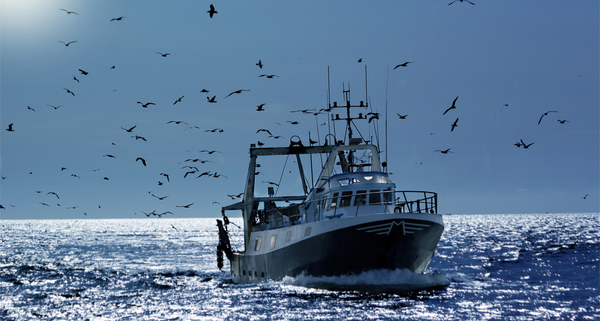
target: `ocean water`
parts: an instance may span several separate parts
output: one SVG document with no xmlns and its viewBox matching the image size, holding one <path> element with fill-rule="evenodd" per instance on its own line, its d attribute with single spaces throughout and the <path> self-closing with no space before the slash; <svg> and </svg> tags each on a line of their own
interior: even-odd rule
<svg viewBox="0 0 600 321">
<path fill-rule="evenodd" d="M 599 214 L 510 215 L 444 215 L 446 227 L 436 253 L 425 275 L 415 275 L 406 271 L 374 272 L 363 275 L 321 279 L 299 277 L 248 285 L 231 284 L 229 273 L 218 271 L 216 259 L 217 231 L 215 219 L 163 219 L 0 221 L 0 319 L 5 320 L 266 320 L 522 320 L 543 319 L 600 320 L 600 221 Z M 386 290 L 403 284 L 416 285 L 429 288 L 403 293 Z M 340 289 L 364 287 L 369 291 L 314 289 L 315 284 L 338 284 Z M 231 227 L 233 248 L 242 248 L 242 231 Z M 233 219 L 239 226 L 241 219 Z"/>
</svg>

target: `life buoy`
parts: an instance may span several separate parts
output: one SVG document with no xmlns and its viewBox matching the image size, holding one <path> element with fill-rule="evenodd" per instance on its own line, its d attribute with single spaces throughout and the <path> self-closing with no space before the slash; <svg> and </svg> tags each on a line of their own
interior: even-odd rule
<svg viewBox="0 0 600 321">
<path fill-rule="evenodd" d="M 394 210 L 395 213 L 401 213 L 402 212 L 401 207 L 395 207 Z"/>
</svg>

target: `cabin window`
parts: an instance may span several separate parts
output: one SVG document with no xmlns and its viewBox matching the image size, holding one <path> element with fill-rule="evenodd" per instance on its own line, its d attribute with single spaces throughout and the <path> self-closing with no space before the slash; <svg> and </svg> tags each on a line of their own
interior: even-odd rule
<svg viewBox="0 0 600 321">
<path fill-rule="evenodd" d="M 333 208 L 337 206 L 337 199 L 339 194 L 337 193 L 339 192 L 337 192 L 333 193 L 333 194 L 331 202 L 331 206 L 329 207 Z"/>
<path fill-rule="evenodd" d="M 386 189 L 383 193 L 384 202 L 389 205 L 393 204 L 393 194 L 391 189 Z"/>
<path fill-rule="evenodd" d="M 291 240 L 291 236 L 292 232 L 290 231 L 289 231 L 286 233 L 285 242 L 289 242 Z"/>
<path fill-rule="evenodd" d="M 378 190 L 372 190 L 370 191 L 369 200 L 369 204 L 380 204 L 381 202 L 381 198 L 380 191 Z"/>
<path fill-rule="evenodd" d="M 277 235 L 271 235 L 270 243 L 270 247 L 269 249 L 271 250 L 275 248 Z"/>
<path fill-rule="evenodd" d="M 304 237 L 305 235 L 305 237 L 310 235 L 311 233 L 312 227 L 307 227 L 305 230 Z"/>
<path fill-rule="evenodd" d="M 259 251 L 261 247 L 261 239 L 262 239 L 261 237 L 257 237 L 255 244 L 255 251 Z"/>
<path fill-rule="evenodd" d="M 352 197 L 352 191 L 344 191 L 346 192 L 342 192 L 342 194 L 340 202 L 340 207 L 350 206 Z"/>
<path fill-rule="evenodd" d="M 356 195 L 355 198 L 354 202 L 354 206 L 358 206 L 365 205 L 366 203 L 367 191 L 365 190 L 359 190 Z"/>
</svg>

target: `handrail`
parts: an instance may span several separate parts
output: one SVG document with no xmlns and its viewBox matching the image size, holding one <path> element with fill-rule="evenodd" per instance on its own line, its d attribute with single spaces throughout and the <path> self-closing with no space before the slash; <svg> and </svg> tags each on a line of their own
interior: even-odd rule
<svg viewBox="0 0 600 321">
<path fill-rule="evenodd" d="M 349 206 L 339 206 L 340 202 L 336 202 L 337 206 L 333 207 L 328 207 L 331 200 L 341 198 L 342 194 L 335 197 L 327 197 L 297 204 L 305 209 L 294 215 L 285 216 L 289 219 L 289 224 L 294 224 L 299 221 L 304 213 L 308 216 L 311 215 L 314 221 L 319 221 L 325 210 L 333 210 L 333 216 L 326 216 L 331 219 L 337 218 L 338 208 L 350 207 L 357 207 L 353 216 L 359 216 L 359 210 L 362 206 L 377 205 L 386 205 L 382 213 L 388 213 L 388 206 L 393 206 L 396 213 L 437 213 L 437 193 L 426 191 L 401 191 L 383 190 L 376 192 L 362 192 L 359 194 L 355 191 L 351 196 L 352 198 Z M 266 210 L 256 210 L 251 213 L 255 216 L 259 214 L 260 223 L 264 223 L 263 228 L 273 228 L 284 227 L 285 221 L 282 214 L 277 208 Z M 380 194 L 379 202 L 375 204 L 366 204 L 366 201 L 374 194 Z M 357 194 L 364 198 L 365 204 L 359 204 L 354 205 Z M 311 212 L 305 212 L 312 204 L 316 204 Z M 393 195 L 399 193 L 403 195 Z"/>
</svg>

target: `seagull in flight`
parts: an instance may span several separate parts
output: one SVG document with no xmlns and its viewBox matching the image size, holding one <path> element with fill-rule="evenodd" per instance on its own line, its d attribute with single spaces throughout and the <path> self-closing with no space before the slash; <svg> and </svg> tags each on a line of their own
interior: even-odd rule
<svg viewBox="0 0 600 321">
<path fill-rule="evenodd" d="M 439 152 L 443 154 L 453 153 L 449 150 L 452 148 L 449 148 L 445 150 L 436 150 L 433 152 Z"/>
<path fill-rule="evenodd" d="M 160 197 L 156 195 L 155 195 L 149 191 L 148 193 L 152 195 L 154 197 L 160 200 L 163 200 L 169 197 L 168 195 L 166 196 Z"/>
<path fill-rule="evenodd" d="M 457 127 L 457 123 L 459 119 L 460 118 L 457 118 L 452 125 L 451 131 L 452 131 L 456 128 L 454 127 Z"/>
<path fill-rule="evenodd" d="M 190 204 L 179 206 L 180 205 L 176 205 L 176 207 L 187 208 L 188 208 L 194 204 L 195 203 L 190 203 Z"/>
<path fill-rule="evenodd" d="M 154 52 L 157 54 L 161 55 L 163 57 L 167 57 L 169 55 L 173 55 L 172 53 L 168 53 Z"/>
<path fill-rule="evenodd" d="M 213 15 L 218 13 L 215 9 L 213 4 L 210 5 L 210 10 L 206 12 L 209 13 L 209 17 L 212 18 L 213 18 Z"/>
<path fill-rule="evenodd" d="M 409 61 L 405 62 L 396 66 L 393 68 L 394 70 L 398 68 L 399 67 L 408 67 L 406 66 L 410 63 L 415 63 L 413 62 L 407 62 Z"/>
<path fill-rule="evenodd" d="M 256 111 L 264 111 L 264 108 L 263 108 L 265 104 L 264 102 L 263 104 L 257 105 L 257 107 Z"/>
<path fill-rule="evenodd" d="M 160 173 L 159 175 L 165 176 L 168 182 L 170 182 L 169 175 L 165 173 Z"/>
<path fill-rule="evenodd" d="M 185 95 L 182 96 L 176 100 L 173 104 L 174 105 L 178 103 L 179 101 L 180 103 L 183 97 L 184 99 Z"/>
<path fill-rule="evenodd" d="M 468 0 L 456 0 L 452 1 L 452 2 L 447 5 L 449 5 L 453 4 L 453 3 L 458 1 L 459 2 L 467 2 L 473 5 L 475 5 L 474 3 Z"/>
<path fill-rule="evenodd" d="M 67 47 L 72 43 L 76 43 L 78 41 L 71 41 L 67 43 L 66 43 L 62 41 L 58 41 L 63 44 Z"/>
<path fill-rule="evenodd" d="M 144 166 L 146 166 L 146 162 L 145 159 L 144 159 L 140 157 L 138 157 L 137 159 L 136 157 L 136 162 L 139 161 L 141 161 Z"/>
<path fill-rule="evenodd" d="M 533 142 L 529 144 L 525 144 L 522 140 L 522 138 L 520 141 L 522 146 L 523 146 L 524 149 L 527 149 L 533 144 L 535 143 Z"/>
<path fill-rule="evenodd" d="M 128 132 L 132 132 L 133 129 L 137 127 L 137 125 L 134 125 L 134 126 L 128 129 L 121 127 L 122 129 Z"/>
<path fill-rule="evenodd" d="M 68 14 L 77 14 L 77 15 L 79 14 L 73 11 L 69 11 L 65 9 L 63 9 L 61 8 L 60 10 L 64 11 Z"/>
<path fill-rule="evenodd" d="M 145 103 L 145 104 L 139 101 L 137 103 L 142 105 L 142 107 L 146 108 L 150 105 L 156 105 L 155 103 L 151 102 L 149 102 Z"/>
<path fill-rule="evenodd" d="M 397 114 L 399 117 L 399 119 L 406 119 L 408 115 L 400 115 L 398 112 Z"/>
<path fill-rule="evenodd" d="M 557 121 L 561 124 L 564 124 L 566 122 L 570 122 L 567 120 L 559 120 Z"/>
<path fill-rule="evenodd" d="M 81 69 L 77 69 L 81 72 L 81 74 L 86 75 L 90 74 L 88 72 Z"/>
<path fill-rule="evenodd" d="M 119 16 L 121 17 L 113 18 L 109 21 L 120 21 L 124 18 L 126 17 L 123 16 Z"/>
<path fill-rule="evenodd" d="M 232 92 L 225 97 L 226 98 L 234 94 L 239 94 L 244 91 L 251 91 L 248 89 L 239 89 L 241 90 L 237 90 Z"/>
<path fill-rule="evenodd" d="M 171 121 L 167 122 L 167 124 L 171 123 L 180 124 L 184 124 L 189 126 L 189 124 L 187 122 L 183 121 Z"/>
<path fill-rule="evenodd" d="M 64 87 L 62 88 L 65 89 L 67 92 L 68 93 L 72 94 L 74 96 L 76 95 L 70 90 Z"/>
<path fill-rule="evenodd" d="M 218 102 L 216 100 L 216 95 L 211 98 L 207 97 L 208 102 L 210 103 L 214 103 Z"/>
<path fill-rule="evenodd" d="M 269 75 L 263 74 L 258 77 L 264 77 L 272 79 L 272 78 L 277 77 L 279 78 L 279 76 L 275 75 Z"/>
<path fill-rule="evenodd" d="M 55 110 L 63 106 L 61 105 L 56 106 L 52 105 L 46 105 L 52 107 L 55 109 Z"/>
<path fill-rule="evenodd" d="M 58 200 L 59 199 L 60 199 L 57 193 L 53 192 L 48 192 L 47 195 L 52 194 L 56 196 Z"/>
<path fill-rule="evenodd" d="M 538 126 L 540 124 L 544 116 L 545 116 L 552 112 L 557 113 L 557 111 L 547 111 L 549 112 L 545 112 L 540 118 L 538 122 Z"/>
<path fill-rule="evenodd" d="M 452 107 L 450 107 L 442 114 L 444 115 L 449 111 L 453 109 L 456 109 L 456 105 L 455 105 L 458 98 L 458 95 L 454 100 L 451 106 Z"/>
<path fill-rule="evenodd" d="M 13 124 L 15 123 L 10 123 L 12 124 L 9 124 L 7 129 L 5 130 L 12 132 L 16 131 L 13 129 Z"/>
<path fill-rule="evenodd" d="M 260 66 L 258 67 L 262 69 L 263 65 L 260 59 L 257 64 L 256 62 L 257 67 L 258 66 Z"/>
</svg>

